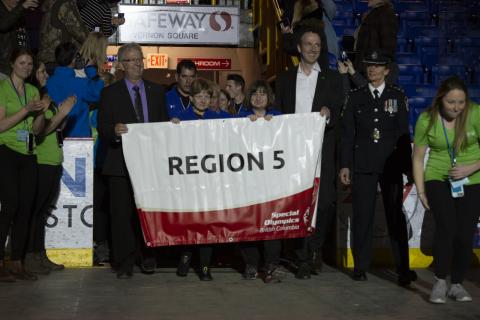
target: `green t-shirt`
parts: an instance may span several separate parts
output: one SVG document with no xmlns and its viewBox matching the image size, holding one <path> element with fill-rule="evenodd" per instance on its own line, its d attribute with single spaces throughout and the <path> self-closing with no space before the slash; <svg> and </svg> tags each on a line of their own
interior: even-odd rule
<svg viewBox="0 0 480 320">
<path fill-rule="evenodd" d="M 0 80 L 0 107 L 5 108 L 6 113 L 6 117 L 11 116 L 19 111 L 25 105 L 32 100 L 39 97 L 39 93 L 37 88 L 27 83 L 25 84 L 26 98 L 27 101 L 24 101 L 24 96 L 20 97 L 17 94 L 12 84 L 8 78 L 4 80 Z M 22 154 L 28 154 L 27 149 L 26 141 L 19 141 L 18 137 L 18 133 L 23 130 L 32 131 L 33 115 L 28 115 L 25 119 L 6 131 L 0 133 L 0 145 L 4 145 L 13 150 Z"/>
<path fill-rule="evenodd" d="M 438 180 L 444 181 L 448 179 L 448 172 L 451 168 L 451 161 L 441 121 L 438 118 L 428 133 L 426 131 L 430 117 L 428 113 L 423 112 L 418 119 L 415 129 L 414 141 L 417 146 L 428 146 L 430 149 L 425 171 L 425 181 Z M 471 102 L 469 117 L 467 125 L 467 147 L 456 155 L 457 165 L 470 164 L 480 160 L 480 106 Z M 480 183 L 480 170 L 469 176 L 469 181 L 468 185 Z M 454 142 L 455 134 L 454 129 L 447 129 L 447 134 L 450 145 Z"/>
<path fill-rule="evenodd" d="M 46 136 L 37 137 L 37 145 L 36 149 L 37 155 L 37 161 L 39 164 L 50 165 L 60 165 L 63 161 L 63 152 L 62 148 L 58 146 L 57 138 L 55 130 L 53 132 Z M 54 114 L 50 109 L 45 112 L 45 117 L 47 120 L 52 118 Z"/>
</svg>

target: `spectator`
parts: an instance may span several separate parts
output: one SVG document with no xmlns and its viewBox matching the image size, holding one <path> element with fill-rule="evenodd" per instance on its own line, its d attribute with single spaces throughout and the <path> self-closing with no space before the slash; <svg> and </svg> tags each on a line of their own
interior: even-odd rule
<svg viewBox="0 0 480 320">
<path fill-rule="evenodd" d="M 294 15 L 292 21 L 292 26 L 295 28 L 299 23 L 311 20 L 314 24 L 316 18 L 319 25 L 323 24 L 323 29 L 325 36 L 322 40 L 326 39 L 327 42 L 323 41 L 322 52 L 328 52 L 338 58 L 339 53 L 337 36 L 333 28 L 332 21 L 336 14 L 336 6 L 334 0 L 296 0 L 294 7 Z"/>
<path fill-rule="evenodd" d="M 219 90 L 218 97 L 219 108 L 227 112 L 232 115 L 236 115 L 236 111 L 234 105 L 234 104 L 229 94 L 226 90 L 220 88 Z"/>
<path fill-rule="evenodd" d="M 279 76 L 277 81 L 275 106 L 284 114 L 317 112 L 326 117 L 328 122 L 325 130 L 322 151 L 321 172 L 317 219 L 315 232 L 311 237 L 297 242 L 298 248 L 297 253 L 299 265 L 296 275 L 298 279 L 309 279 L 312 272 L 316 273 L 320 269 L 322 261 L 322 248 L 335 216 L 336 181 L 335 154 L 335 130 L 341 107 L 344 101 L 341 80 L 337 72 L 320 66 L 318 62 L 321 50 L 321 32 L 318 28 L 310 26 L 303 26 L 297 30 L 297 45 L 301 58 L 300 64 L 295 68 L 290 70 Z"/>
<path fill-rule="evenodd" d="M 245 96 L 244 92 L 245 88 L 245 80 L 241 75 L 237 74 L 229 74 L 227 77 L 226 90 L 229 94 L 231 98 L 234 105 L 235 110 L 235 114 L 239 114 L 245 110 Z"/>
<path fill-rule="evenodd" d="M 80 57 L 77 47 L 73 44 L 68 42 L 58 46 L 55 51 L 56 61 L 58 66 L 55 70 L 54 75 L 47 80 L 47 91 L 54 102 L 58 104 L 70 96 L 76 96 L 77 100 L 75 105 L 66 118 L 66 125 L 63 131 L 65 137 L 91 137 L 91 130 L 89 120 L 89 103 L 97 103 L 100 97 L 100 93 L 103 88 L 104 84 L 102 80 L 98 79 L 97 72 L 97 67 L 93 61 L 87 60 L 85 70 L 87 78 L 82 78 L 76 77 L 74 68 L 76 60 Z"/>
<path fill-rule="evenodd" d="M 81 65 L 76 67 L 86 67 L 84 66 L 87 62 L 92 65 L 97 67 L 97 73 L 101 72 L 107 60 L 106 51 L 107 51 L 108 41 L 106 37 L 102 33 L 98 32 L 90 32 L 85 41 L 80 48 L 79 53 L 82 59 L 81 61 Z"/>
<path fill-rule="evenodd" d="M 177 83 L 172 89 L 168 91 L 166 95 L 167 99 L 168 111 L 169 118 L 172 119 L 178 116 L 178 114 L 186 110 L 191 106 L 189 97 L 192 83 L 197 77 L 197 69 L 195 63 L 190 60 L 187 59 L 180 61 L 177 65 L 175 77 Z"/>
<path fill-rule="evenodd" d="M 85 5 L 80 9 L 80 13 L 82 20 L 87 27 L 88 31 L 91 32 L 95 31 L 95 28 L 99 28 L 99 30 L 105 37 L 109 37 L 116 32 L 118 26 L 124 24 L 125 20 L 124 18 L 112 17 L 112 12 L 110 7 L 113 3 L 115 5 L 121 0 L 87 0 Z"/>
<path fill-rule="evenodd" d="M 98 107 L 90 112 L 90 120 L 92 131 L 92 136 L 95 142 L 94 147 L 94 189 L 93 198 L 93 230 L 94 252 L 94 265 L 100 265 L 110 261 L 110 248 L 109 241 L 111 244 L 110 230 L 108 180 L 102 173 L 104 163 L 108 144 L 98 137 Z M 110 73 L 106 72 L 102 72 L 98 75 L 104 82 L 105 88 L 114 82 L 114 76 Z"/>
<path fill-rule="evenodd" d="M 354 268 L 352 279 L 358 281 L 367 281 L 366 273 L 370 266 L 371 261 L 373 226 L 378 183 L 381 187 L 386 218 L 399 285 L 406 286 L 417 279 L 415 272 L 410 270 L 407 228 L 405 216 L 402 210 L 403 200 L 403 173 L 407 174 L 411 169 L 409 165 L 411 161 L 411 151 L 409 142 L 407 151 L 403 146 L 403 138 L 409 140 L 408 113 L 408 105 L 406 97 L 401 89 L 385 83 L 385 78 L 388 73 L 389 57 L 373 51 L 362 62 L 366 64 L 369 83 L 350 93 L 343 111 L 340 169 L 340 179 L 343 184 L 348 185 L 352 184 L 352 195 L 353 219 L 352 228 Z"/>
<path fill-rule="evenodd" d="M 121 135 L 128 132 L 127 123 L 138 123 L 168 121 L 168 117 L 163 88 L 149 81 L 143 80 L 143 55 L 141 47 L 137 44 L 124 44 L 118 51 L 118 60 L 125 73 L 125 79 L 118 81 L 107 87 L 103 91 L 99 106 L 98 121 L 98 127 L 99 137 L 108 144 L 102 173 L 107 176 L 110 195 L 110 217 L 114 266 L 119 279 L 131 278 L 133 274 L 133 266 L 139 256 L 141 270 L 146 273 L 153 273 L 155 269 L 155 260 L 152 256 L 150 251 L 145 248 L 136 211 L 131 184 L 123 156 Z"/>
<path fill-rule="evenodd" d="M 472 239 L 478 223 L 480 212 L 478 206 L 480 195 L 480 106 L 469 100 L 467 88 L 463 81 L 457 77 L 450 77 L 442 82 L 433 101 L 432 106 L 421 114 L 416 124 L 414 140 L 413 171 L 418 196 L 426 209 L 431 209 L 435 222 L 435 232 L 433 248 L 435 278 L 436 280 L 429 297 L 430 302 L 444 304 L 447 296 L 457 301 L 472 301 L 472 297 L 465 289 L 462 284 L 472 256 Z M 448 289 L 446 279 L 447 275 L 451 275 L 451 284 Z M 427 149 L 430 149 L 425 169 L 424 164 Z"/>
<path fill-rule="evenodd" d="M 44 14 L 40 28 L 40 45 L 38 57 L 46 66 L 48 74 L 52 75 L 56 65 L 55 49 L 61 44 L 68 42 L 72 43 L 75 47 L 79 48 L 85 40 L 89 31 L 81 19 L 75 0 L 45 0 L 42 6 Z"/>
<path fill-rule="evenodd" d="M 12 71 L 9 79 L 0 80 L 0 204 L 0 282 L 13 282 L 17 279 L 26 280 L 37 280 L 36 276 L 26 271 L 22 263 L 25 253 L 28 236 L 29 224 L 34 201 L 37 184 L 37 168 L 34 135 L 43 130 L 44 122 L 44 110 L 49 106 L 39 99 L 39 92 L 35 87 L 25 82 L 31 74 L 33 66 L 33 56 L 27 49 L 13 49 L 10 61 Z M 5 242 L 10 231 L 11 239 L 11 253 L 9 261 L 4 261 L 5 255 Z"/>
<path fill-rule="evenodd" d="M 211 81 L 210 85 L 212 89 L 212 93 L 210 101 L 210 110 L 214 111 L 218 115 L 222 118 L 230 118 L 232 114 L 221 108 L 220 103 L 220 99 L 227 99 L 224 95 L 222 96 L 221 90 L 219 86 L 215 83 Z M 221 102 L 224 103 L 224 101 Z M 228 99 L 227 102 L 228 104 Z"/>
<path fill-rule="evenodd" d="M 50 99 L 46 94 L 46 84 L 48 77 L 43 63 L 36 60 L 34 69 L 32 73 L 32 82 L 42 94 L 42 99 L 48 100 L 49 106 L 45 113 L 46 122 L 44 130 L 36 136 L 36 149 L 38 170 L 37 171 L 37 178 L 38 184 L 30 227 L 30 231 L 27 252 L 24 261 L 24 266 L 26 271 L 34 274 L 48 274 L 52 271 L 64 270 L 64 266 L 60 264 L 56 264 L 47 257 L 45 249 L 45 225 L 53 203 L 54 203 L 60 189 L 60 182 L 63 169 L 62 170 L 63 153 L 62 149 L 61 124 L 75 103 L 76 98 L 73 96 L 68 98 L 58 106 L 54 103 L 50 103 Z"/>
<path fill-rule="evenodd" d="M 2 0 L 0 3 L 0 42 L 2 45 L 0 49 L 0 79 L 6 79 L 11 72 L 9 60 L 12 53 L 15 48 L 27 48 L 29 47 L 25 25 L 25 18 L 26 10 L 32 10 L 38 6 L 38 0 L 32 0 L 21 1 L 17 0 Z"/>
<path fill-rule="evenodd" d="M 369 10 L 363 15 L 361 23 L 355 33 L 356 37 L 355 44 L 355 58 L 354 65 L 356 70 L 366 75 L 366 68 L 363 61 L 368 53 L 374 51 L 383 51 L 393 59 L 388 67 L 390 71 L 386 81 L 393 84 L 397 83 L 399 70 L 397 64 L 394 62 L 397 44 L 397 34 L 399 30 L 399 26 L 398 19 L 395 14 L 393 6 L 390 0 L 368 0 L 368 4 Z"/>
</svg>

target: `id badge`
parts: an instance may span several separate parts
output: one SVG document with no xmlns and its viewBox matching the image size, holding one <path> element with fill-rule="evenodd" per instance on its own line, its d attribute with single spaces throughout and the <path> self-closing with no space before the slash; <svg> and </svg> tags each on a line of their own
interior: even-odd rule
<svg viewBox="0 0 480 320">
<path fill-rule="evenodd" d="M 28 130 L 18 130 L 16 131 L 17 141 L 22 142 L 27 142 L 29 133 Z"/>
<path fill-rule="evenodd" d="M 451 180 L 450 178 L 451 193 L 453 198 L 459 198 L 464 196 L 464 185 L 468 183 L 469 181 L 468 177 L 465 177 L 465 178 L 458 180 Z"/>
</svg>

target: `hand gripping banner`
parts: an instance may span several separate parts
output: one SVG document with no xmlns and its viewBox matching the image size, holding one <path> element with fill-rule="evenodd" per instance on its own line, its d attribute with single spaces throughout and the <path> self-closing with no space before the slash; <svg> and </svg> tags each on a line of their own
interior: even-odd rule
<svg viewBox="0 0 480 320">
<path fill-rule="evenodd" d="M 146 244 L 150 247 L 187 244 L 220 243 L 303 237 L 315 226 L 317 193 L 320 181 L 321 151 L 326 120 L 317 113 L 276 116 L 269 121 L 262 119 L 253 122 L 248 118 L 193 121 L 184 121 L 179 124 L 167 123 L 128 124 L 128 133 L 122 136 L 124 155 L 132 184 L 137 208 Z"/>
</svg>

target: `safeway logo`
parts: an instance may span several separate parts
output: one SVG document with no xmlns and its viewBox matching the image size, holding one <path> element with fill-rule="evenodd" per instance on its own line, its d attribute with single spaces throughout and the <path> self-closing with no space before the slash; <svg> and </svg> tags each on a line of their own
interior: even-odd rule
<svg viewBox="0 0 480 320">
<path fill-rule="evenodd" d="M 219 12 L 217 11 L 218 12 L 213 12 L 210 16 L 210 27 L 215 31 L 226 31 L 230 29 L 232 25 L 232 19 L 231 15 L 227 12 L 223 11 Z M 221 26 L 224 25 L 223 27 Z"/>
</svg>

